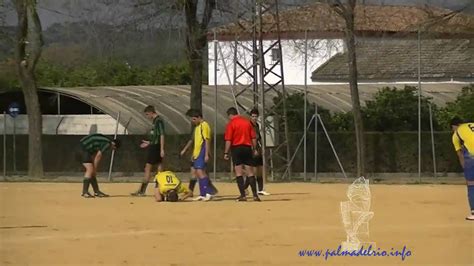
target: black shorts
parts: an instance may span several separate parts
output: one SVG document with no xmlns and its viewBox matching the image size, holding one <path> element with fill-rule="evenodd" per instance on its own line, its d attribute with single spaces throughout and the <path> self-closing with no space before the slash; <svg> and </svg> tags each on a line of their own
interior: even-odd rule
<svg viewBox="0 0 474 266">
<path fill-rule="evenodd" d="M 146 163 L 154 165 L 159 164 L 162 162 L 162 158 L 160 154 L 160 145 L 158 144 L 152 144 L 147 147 L 147 152 Z"/>
<path fill-rule="evenodd" d="M 260 155 L 257 156 L 253 158 L 254 160 L 254 165 L 252 165 L 256 167 L 259 166 L 263 166 L 263 157 Z"/>
<path fill-rule="evenodd" d="M 76 154 L 76 160 L 82 164 L 89 163 L 93 163 L 94 161 L 94 153 L 91 153 L 83 149 L 80 149 Z"/>
<path fill-rule="evenodd" d="M 254 160 L 251 146 L 241 145 L 237 146 L 233 146 L 231 149 L 231 154 L 234 166 L 242 165 L 245 165 L 254 166 Z"/>
</svg>

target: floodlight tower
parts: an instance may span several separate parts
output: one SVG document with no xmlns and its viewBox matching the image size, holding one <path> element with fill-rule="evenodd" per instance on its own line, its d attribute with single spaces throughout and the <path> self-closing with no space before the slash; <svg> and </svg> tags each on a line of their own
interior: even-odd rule
<svg viewBox="0 0 474 266">
<path fill-rule="evenodd" d="M 269 166 L 273 178 L 273 173 L 282 173 L 289 167 L 290 159 L 289 134 L 286 104 L 287 93 L 285 88 L 282 49 L 280 33 L 278 0 L 251 0 L 249 1 L 239 1 L 237 12 L 237 24 L 239 29 L 235 36 L 234 49 L 234 90 L 239 112 L 249 112 L 252 107 L 257 107 L 261 116 L 261 129 L 264 165 L 264 174 L 266 173 L 265 168 Z M 253 100 L 253 106 L 243 104 L 242 97 L 251 95 Z M 280 167 L 274 167 L 274 161 L 278 158 Z M 287 171 L 289 177 L 291 177 L 291 171 Z"/>
</svg>

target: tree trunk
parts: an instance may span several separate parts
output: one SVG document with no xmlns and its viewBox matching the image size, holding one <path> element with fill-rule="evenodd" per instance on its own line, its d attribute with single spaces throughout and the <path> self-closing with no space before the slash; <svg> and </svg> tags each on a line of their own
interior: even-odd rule
<svg viewBox="0 0 474 266">
<path fill-rule="evenodd" d="M 215 8 L 216 4 L 215 0 L 206 0 L 201 22 L 198 21 L 197 12 L 198 0 L 186 0 L 184 4 L 184 8 L 186 20 L 186 53 L 187 51 L 189 69 L 192 76 L 191 89 L 190 108 L 196 109 L 202 111 L 202 78 L 204 65 L 203 60 L 204 53 L 207 43 L 206 34 L 208 25 L 212 16 L 212 13 Z"/>
<path fill-rule="evenodd" d="M 203 62 L 201 54 L 193 51 L 190 56 L 189 65 L 192 77 L 191 88 L 190 108 L 195 109 L 202 111 L 202 83 L 203 67 Z"/>
<path fill-rule="evenodd" d="M 25 100 L 27 114 L 28 114 L 29 135 L 28 140 L 28 175 L 31 177 L 42 177 L 44 174 L 42 156 L 42 118 L 35 81 L 33 75 L 26 74 L 21 80 L 22 88 Z"/>
<path fill-rule="evenodd" d="M 357 69 L 355 40 L 354 25 L 354 6 L 347 8 L 345 17 L 346 25 L 345 43 L 347 48 L 348 56 L 349 76 L 349 80 L 352 104 L 356 138 L 357 160 L 357 176 L 360 177 L 365 175 L 365 147 L 364 130 L 360 104 L 358 87 L 357 80 Z"/>
<path fill-rule="evenodd" d="M 22 89 L 24 95 L 29 124 L 28 159 L 28 175 L 31 177 L 41 177 L 44 175 L 42 157 L 42 119 L 37 90 L 36 81 L 34 73 L 37 62 L 41 54 L 41 47 L 43 43 L 41 33 L 41 26 L 39 18 L 36 11 L 36 1 L 32 0 L 18 0 L 14 1 L 18 16 L 18 26 L 16 52 L 17 69 Z"/>
</svg>

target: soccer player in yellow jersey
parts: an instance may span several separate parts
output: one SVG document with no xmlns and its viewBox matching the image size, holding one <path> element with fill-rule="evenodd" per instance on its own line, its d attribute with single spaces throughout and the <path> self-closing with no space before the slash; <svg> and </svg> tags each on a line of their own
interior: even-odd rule
<svg viewBox="0 0 474 266">
<path fill-rule="evenodd" d="M 192 155 L 191 158 L 190 162 L 190 166 L 191 172 L 190 170 L 191 176 L 189 181 L 189 185 L 188 187 L 192 194 L 194 191 L 195 186 L 198 180 L 196 170 L 194 167 L 194 155 Z M 194 128 L 194 126 L 190 135 L 190 138 L 186 144 L 180 152 L 179 156 L 180 158 L 184 156 L 189 148 L 190 148 L 192 145 L 194 150 L 194 135 L 195 133 Z M 209 185 L 212 191 L 211 195 L 215 196 L 218 192 L 217 188 L 213 185 L 212 181 L 209 178 Z"/>
<path fill-rule="evenodd" d="M 155 177 L 155 198 L 157 202 L 166 201 L 175 202 L 179 200 L 183 200 L 192 195 L 189 190 L 173 172 L 169 171 L 164 171 L 158 173 Z"/>
<path fill-rule="evenodd" d="M 471 211 L 471 215 L 465 218 L 467 220 L 474 221 L 474 123 L 472 122 L 463 123 L 463 121 L 456 117 L 451 120 L 451 127 L 453 131 L 452 140 L 455 149 L 459 159 L 460 163 L 463 168 L 468 190 L 468 198 Z"/>
<path fill-rule="evenodd" d="M 196 175 L 198 179 L 200 190 L 200 196 L 199 196 L 193 200 L 200 201 L 208 201 L 212 199 L 212 195 L 215 193 L 215 189 L 212 188 L 206 169 L 207 163 L 210 158 L 210 153 L 211 131 L 209 124 L 203 119 L 201 110 L 191 109 L 186 112 L 186 114 L 190 119 L 194 127 L 193 137 L 192 137 L 194 144 L 192 158 L 192 167 L 195 171 Z"/>
</svg>

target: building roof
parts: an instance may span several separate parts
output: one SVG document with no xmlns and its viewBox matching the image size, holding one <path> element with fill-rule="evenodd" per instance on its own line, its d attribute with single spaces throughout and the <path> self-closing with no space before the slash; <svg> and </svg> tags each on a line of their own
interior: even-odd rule
<svg viewBox="0 0 474 266">
<path fill-rule="evenodd" d="M 418 40 L 402 40 L 398 39 L 370 40 L 365 39 L 358 42 L 356 46 L 356 52 L 358 75 L 358 81 L 416 81 L 418 78 Z M 424 40 L 420 42 L 421 58 L 421 79 L 425 81 L 447 81 L 451 80 L 466 81 L 474 81 L 474 39 L 437 39 L 435 40 Z M 312 74 L 312 80 L 316 82 L 344 82 L 348 81 L 348 71 L 347 54 L 345 51 L 334 56 L 318 68 Z"/>
<path fill-rule="evenodd" d="M 152 124 L 143 116 L 143 108 L 148 105 L 154 105 L 159 113 L 163 115 L 167 134 L 185 134 L 190 133 L 190 123 L 185 114 L 190 104 L 190 86 L 124 86 L 122 87 L 86 87 L 64 88 L 41 88 L 40 91 L 59 93 L 64 96 L 72 97 L 84 102 L 115 118 L 120 111 L 120 122 L 130 134 L 145 134 Z M 222 133 L 227 122 L 226 110 L 235 104 L 231 86 L 218 86 L 217 108 L 215 104 L 215 87 L 203 85 L 203 116 L 218 133 Z M 326 85 L 316 85 L 308 86 L 308 100 L 334 112 L 347 111 L 351 109 L 350 91 L 347 84 L 330 84 Z M 429 83 L 422 86 L 424 95 L 432 98 L 437 105 L 442 106 L 447 102 L 454 101 L 466 83 Z M 377 89 L 388 86 L 392 87 L 403 88 L 405 84 L 363 84 L 359 84 L 360 98 L 362 103 L 372 98 Z M 252 93 L 244 94 L 239 101 L 251 109 L 253 100 Z M 286 86 L 289 93 L 304 92 L 304 86 Z M 271 104 L 272 98 L 270 94 L 267 105 Z M 214 125 L 214 118 L 216 114 L 217 126 Z"/>
<path fill-rule="evenodd" d="M 474 17 L 469 15 L 442 8 L 430 7 L 375 5 L 357 5 L 355 11 L 355 26 L 356 34 L 360 36 L 382 36 L 395 34 L 402 35 L 416 34 L 419 26 L 426 27 L 424 31 L 430 31 L 434 37 L 451 36 L 474 36 Z M 317 3 L 296 8 L 280 11 L 280 34 L 282 39 L 304 38 L 304 32 L 308 31 L 308 38 L 320 37 L 327 38 L 340 38 L 345 28 L 345 24 L 343 20 L 332 8 L 328 3 Z M 214 30 L 219 40 L 234 40 L 236 35 L 240 35 L 239 39 L 251 39 L 251 32 L 243 29 L 249 29 L 251 23 L 247 21 L 239 21 L 239 23 L 232 23 L 212 29 L 208 37 L 212 39 Z M 270 39 L 276 36 L 276 27 L 270 27 L 274 21 L 274 17 L 270 15 L 264 15 L 263 26 L 264 38 Z"/>
</svg>

